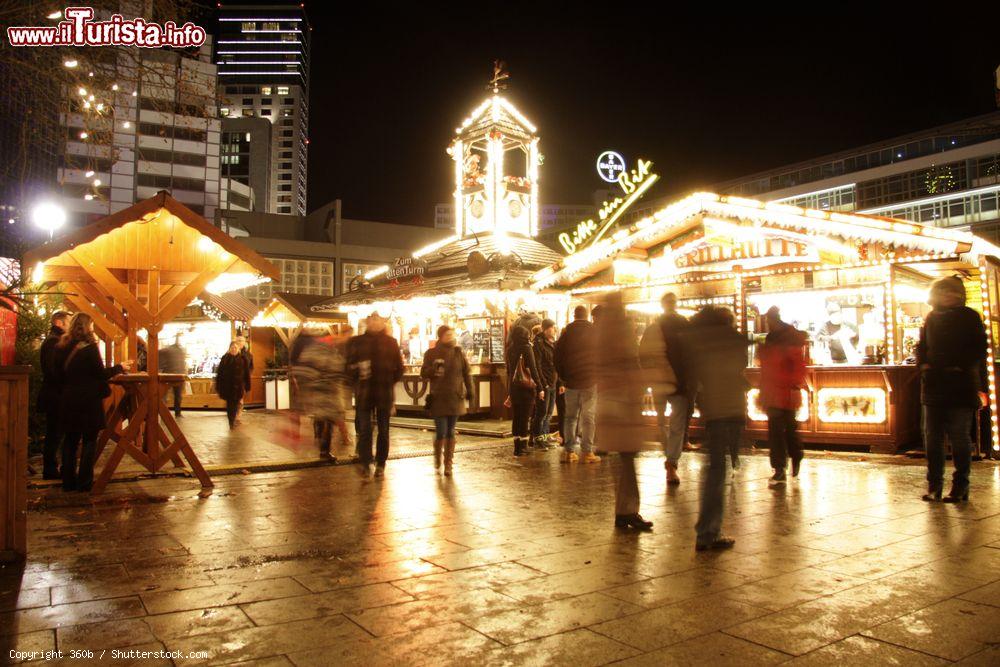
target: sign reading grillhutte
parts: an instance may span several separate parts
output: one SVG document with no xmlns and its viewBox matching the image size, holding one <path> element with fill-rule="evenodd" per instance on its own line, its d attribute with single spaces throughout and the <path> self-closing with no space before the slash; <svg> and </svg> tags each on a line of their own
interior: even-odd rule
<svg viewBox="0 0 1000 667">
<path fill-rule="evenodd" d="M 403 280 L 410 278 L 421 276 L 425 273 L 426 266 L 423 261 L 410 257 L 404 258 L 396 258 L 386 273 L 386 279 L 390 281 L 395 280 Z"/>
</svg>

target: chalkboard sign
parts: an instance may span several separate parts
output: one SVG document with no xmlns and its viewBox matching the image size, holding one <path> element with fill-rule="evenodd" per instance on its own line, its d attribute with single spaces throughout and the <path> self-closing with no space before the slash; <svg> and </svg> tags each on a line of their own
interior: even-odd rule
<svg viewBox="0 0 1000 667">
<path fill-rule="evenodd" d="M 490 328 L 491 350 L 491 361 L 494 363 L 503 363 L 505 358 L 504 349 L 504 328 L 502 320 L 491 321 Z"/>
</svg>

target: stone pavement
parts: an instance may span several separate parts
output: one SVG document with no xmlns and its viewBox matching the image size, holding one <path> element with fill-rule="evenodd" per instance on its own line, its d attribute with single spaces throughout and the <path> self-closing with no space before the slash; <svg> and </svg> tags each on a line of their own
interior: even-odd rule
<svg viewBox="0 0 1000 667">
<path fill-rule="evenodd" d="M 743 456 L 743 467 L 727 487 L 726 530 L 738 539 L 733 552 L 696 553 L 693 547 L 701 453 L 684 454 L 679 488 L 664 487 L 662 457 L 639 458 L 644 515 L 656 522 L 654 533 L 636 535 L 614 531 L 612 524 L 615 456 L 595 465 L 560 465 L 556 450 L 515 461 L 506 447 L 463 453 L 452 480 L 435 476 L 426 457 L 392 461 L 384 481 L 362 481 L 351 465 L 218 478 L 214 495 L 200 499 L 195 481 L 177 478 L 113 484 L 99 500 L 46 488 L 33 491 L 28 561 L 23 573 L 0 569 L 0 646 L 3 652 L 63 650 L 62 664 L 87 664 L 67 657 L 71 649 L 94 651 L 93 664 L 123 664 L 404 665 L 681 664 L 716 665 L 869 665 L 1000 664 L 1000 467 L 994 462 L 975 463 L 971 501 L 962 507 L 922 503 L 923 469 L 918 462 L 810 455 L 801 479 L 780 490 L 768 489 L 766 456 Z M 115 648 L 180 651 L 184 658 L 110 660 Z"/>
</svg>

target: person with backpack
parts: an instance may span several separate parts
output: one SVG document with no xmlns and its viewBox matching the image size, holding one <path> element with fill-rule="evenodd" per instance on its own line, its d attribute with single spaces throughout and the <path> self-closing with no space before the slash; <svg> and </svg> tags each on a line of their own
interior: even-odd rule
<svg viewBox="0 0 1000 667">
<path fill-rule="evenodd" d="M 470 366 L 462 349 L 457 345 L 454 329 L 442 324 L 437 330 L 437 343 L 424 353 L 420 375 L 429 381 L 428 410 L 435 423 L 434 456 L 434 472 L 440 470 L 443 462 L 443 472 L 445 476 L 452 476 L 456 436 L 457 419 L 466 413 L 466 404 L 473 398 L 473 386 Z"/>
</svg>

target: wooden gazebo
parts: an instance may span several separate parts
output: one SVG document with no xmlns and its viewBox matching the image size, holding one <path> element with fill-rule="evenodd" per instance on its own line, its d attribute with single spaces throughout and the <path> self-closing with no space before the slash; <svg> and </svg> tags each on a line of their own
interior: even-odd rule
<svg viewBox="0 0 1000 667">
<path fill-rule="evenodd" d="M 98 451 L 110 440 L 116 447 L 94 484 L 94 493 L 102 491 L 126 453 L 154 474 L 169 460 L 179 463 L 178 453 L 184 456 L 205 489 L 213 485 L 162 399 L 168 384 L 183 380 L 183 376 L 165 376 L 158 372 L 158 335 L 163 326 L 203 292 L 219 294 L 281 277 L 275 266 L 162 191 L 155 196 L 83 228 L 71 232 L 26 253 L 21 267 L 43 288 L 63 293 L 68 304 L 92 316 L 105 344 L 106 358 L 118 362 L 136 357 L 138 330 L 147 331 L 147 373 L 135 373 L 118 379 L 134 401 L 120 400 L 98 442 Z"/>
</svg>

